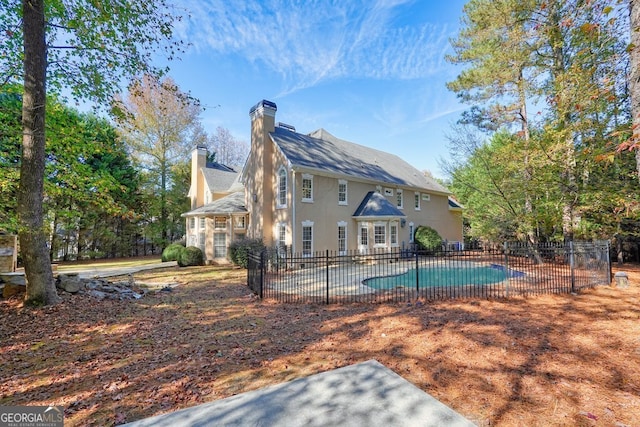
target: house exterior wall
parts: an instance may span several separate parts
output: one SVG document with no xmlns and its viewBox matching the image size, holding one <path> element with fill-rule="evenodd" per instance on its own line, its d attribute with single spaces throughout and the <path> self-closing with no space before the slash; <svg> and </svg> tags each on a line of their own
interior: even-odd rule
<svg viewBox="0 0 640 427">
<path fill-rule="evenodd" d="M 392 194 L 386 198 L 395 205 L 398 189 L 402 190 L 403 200 L 402 212 L 406 215 L 405 222 L 387 218 L 362 220 L 367 224 L 370 239 L 369 249 L 375 249 L 373 229 L 375 224 L 385 224 L 386 249 L 396 246 L 400 248 L 408 246 L 411 241 L 409 229 L 409 224 L 413 223 L 414 229 L 421 225 L 431 226 L 447 241 L 462 241 L 462 225 L 461 216 L 449 211 L 448 196 L 429 193 L 412 188 L 391 186 L 367 182 L 348 180 L 343 177 L 333 177 L 309 174 L 299 171 L 294 174 L 295 190 L 289 192 L 295 194 L 292 207 L 286 210 L 289 216 L 284 218 L 292 220 L 290 228 L 295 234 L 292 239 L 295 252 L 301 252 L 303 247 L 302 226 L 313 224 L 313 251 L 326 250 L 338 251 L 338 225 L 346 226 L 346 249 L 350 251 L 359 249 L 359 221 L 353 218 L 354 213 L 368 192 L 379 190 L 383 195 L 385 190 L 392 190 Z M 313 201 L 302 201 L 302 180 L 305 175 L 312 177 L 313 189 Z M 347 205 L 340 204 L 338 198 L 338 188 L 340 181 L 347 181 Z M 390 239 L 390 222 L 397 222 L 397 244 L 392 246 Z M 415 207 L 414 196 L 417 191 L 420 196 L 420 206 L 418 211 Z M 423 200 L 423 195 L 428 195 L 429 201 Z M 295 210 L 295 221 L 291 214 Z"/>
</svg>

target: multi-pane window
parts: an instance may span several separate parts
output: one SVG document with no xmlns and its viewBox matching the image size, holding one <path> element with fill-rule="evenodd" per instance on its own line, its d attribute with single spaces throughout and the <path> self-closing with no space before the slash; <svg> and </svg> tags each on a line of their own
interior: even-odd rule
<svg viewBox="0 0 640 427">
<path fill-rule="evenodd" d="M 420 210 L 420 193 L 418 192 L 417 191 L 414 195 L 414 204 L 415 210 Z"/>
<path fill-rule="evenodd" d="M 313 176 L 305 174 L 302 177 L 302 201 L 306 201 L 309 202 L 313 201 Z"/>
<path fill-rule="evenodd" d="M 239 229 L 244 229 L 246 226 L 246 218 L 243 216 L 238 216 L 234 217 L 234 228 Z"/>
<path fill-rule="evenodd" d="M 377 246 L 385 245 L 386 243 L 386 226 L 382 224 L 378 224 L 374 225 L 374 244 Z"/>
<path fill-rule="evenodd" d="M 226 233 L 214 233 L 214 258 L 222 258 L 226 257 L 227 253 L 226 237 Z"/>
<path fill-rule="evenodd" d="M 390 244 L 393 245 L 397 245 L 398 243 L 398 224 L 394 222 L 390 224 Z"/>
<path fill-rule="evenodd" d="M 364 224 L 360 229 L 360 245 L 364 247 L 368 246 L 368 229 Z"/>
<path fill-rule="evenodd" d="M 198 247 L 199 245 L 200 249 L 204 251 L 205 245 L 205 232 L 203 231 L 202 230 L 199 234 Z"/>
<path fill-rule="evenodd" d="M 227 225 L 226 218 L 224 217 L 215 217 L 214 222 L 214 228 L 217 229 L 226 229 Z"/>
<path fill-rule="evenodd" d="M 278 224 L 277 229 L 277 243 L 278 247 L 283 248 L 287 247 L 286 246 L 286 225 L 281 223 L 282 224 Z"/>
<path fill-rule="evenodd" d="M 346 253 L 346 224 L 342 223 L 338 223 L 338 250 L 340 254 L 342 254 Z"/>
<path fill-rule="evenodd" d="M 204 229 L 205 228 L 205 224 L 206 220 L 203 216 L 202 218 L 199 218 L 199 227 L 200 229 Z"/>
<path fill-rule="evenodd" d="M 307 222 L 303 222 L 302 233 L 302 246 L 303 256 L 311 256 L 313 248 L 313 223 Z"/>
<path fill-rule="evenodd" d="M 403 192 L 401 189 L 397 189 L 396 191 L 396 195 L 397 207 L 400 209 L 404 208 L 403 207 Z"/>
<path fill-rule="evenodd" d="M 190 217 L 189 220 L 189 228 L 191 229 L 195 229 L 195 217 Z"/>
<path fill-rule="evenodd" d="M 287 190 L 287 179 L 285 167 L 281 167 L 278 173 L 278 195 L 277 202 L 279 207 L 283 207 L 286 206 Z"/>
<path fill-rule="evenodd" d="M 338 187 L 338 204 L 341 205 L 347 205 L 347 181 L 345 180 L 339 180 Z"/>
<path fill-rule="evenodd" d="M 413 222 L 409 223 L 409 242 L 413 243 L 414 241 L 414 239 L 415 227 Z"/>
</svg>

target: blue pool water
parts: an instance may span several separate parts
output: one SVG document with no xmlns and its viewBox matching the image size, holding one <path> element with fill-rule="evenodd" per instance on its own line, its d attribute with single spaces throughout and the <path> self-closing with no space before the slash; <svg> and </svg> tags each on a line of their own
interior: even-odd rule
<svg viewBox="0 0 640 427">
<path fill-rule="evenodd" d="M 431 267 L 418 269 L 418 278 L 420 288 L 440 286 L 487 285 L 504 281 L 507 277 L 504 267 L 499 265 L 493 265 L 489 266 L 465 267 Z M 375 289 L 391 289 L 399 286 L 416 288 L 416 269 L 412 269 L 401 275 L 371 278 L 364 280 L 364 284 Z M 522 277 L 525 273 L 509 270 L 508 277 Z"/>
</svg>

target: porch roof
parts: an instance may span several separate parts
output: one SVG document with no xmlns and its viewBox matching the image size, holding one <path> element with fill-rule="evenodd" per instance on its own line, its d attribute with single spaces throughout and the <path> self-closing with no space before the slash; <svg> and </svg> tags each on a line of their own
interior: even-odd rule
<svg viewBox="0 0 640 427">
<path fill-rule="evenodd" d="M 407 217 L 404 213 L 386 199 L 386 197 L 379 193 L 374 191 L 369 191 L 353 214 L 353 218 L 374 217 Z"/>
<path fill-rule="evenodd" d="M 248 213 L 247 209 L 245 205 L 244 192 L 236 192 L 188 212 L 182 214 L 181 217 L 201 216 L 222 215 Z"/>
</svg>

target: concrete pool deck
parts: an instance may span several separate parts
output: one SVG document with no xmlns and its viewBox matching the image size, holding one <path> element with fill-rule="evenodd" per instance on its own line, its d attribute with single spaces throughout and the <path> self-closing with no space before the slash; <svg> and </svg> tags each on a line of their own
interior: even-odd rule
<svg viewBox="0 0 640 427">
<path fill-rule="evenodd" d="M 132 422 L 125 425 L 129 427 L 141 427 L 250 426 L 277 427 L 329 426 L 364 427 L 412 426 L 433 427 L 441 426 L 456 427 L 471 427 L 475 424 L 407 381 L 375 360 L 365 362 L 314 375 L 170 413 Z"/>
</svg>

